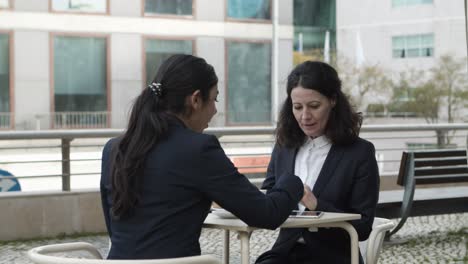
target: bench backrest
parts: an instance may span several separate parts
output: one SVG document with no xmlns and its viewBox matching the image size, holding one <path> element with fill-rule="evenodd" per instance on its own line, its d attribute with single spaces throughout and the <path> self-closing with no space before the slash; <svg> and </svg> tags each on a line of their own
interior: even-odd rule
<svg viewBox="0 0 468 264">
<path fill-rule="evenodd" d="M 443 183 L 464 182 L 468 182 L 467 150 L 459 149 L 448 149 L 442 150 L 407 151 L 403 152 L 400 167 L 397 184 L 403 186 L 405 182 L 405 178 L 410 171 L 409 166 L 414 166 L 414 178 L 416 184 L 430 184 Z"/>
<path fill-rule="evenodd" d="M 244 174 L 255 173 L 266 173 L 268 165 L 270 161 L 271 156 L 269 155 L 258 155 L 254 156 L 237 156 L 231 157 L 231 160 L 236 167 L 238 168 L 239 172 Z"/>
</svg>

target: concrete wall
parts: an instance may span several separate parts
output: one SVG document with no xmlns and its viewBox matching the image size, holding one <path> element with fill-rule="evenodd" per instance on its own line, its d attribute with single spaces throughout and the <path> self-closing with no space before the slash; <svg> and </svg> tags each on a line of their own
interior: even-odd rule
<svg viewBox="0 0 468 264">
<path fill-rule="evenodd" d="M 293 67 L 293 58 L 290 52 L 293 50 L 293 40 L 289 39 L 280 39 L 279 44 L 279 54 L 278 63 L 279 61 L 278 70 L 278 99 L 279 105 L 278 110 L 280 110 L 281 106 L 287 95 L 286 88 L 288 74 L 292 71 Z"/>
<path fill-rule="evenodd" d="M 50 237 L 65 234 L 106 232 L 105 224 L 101 206 L 100 193 L 96 190 L 89 190 L 91 191 L 69 192 L 13 193 L 8 193 L 0 195 L 0 206 L 3 212 L 0 218 L 0 241 L 36 238 L 43 237 Z"/>
<path fill-rule="evenodd" d="M 197 56 L 203 57 L 207 62 L 213 66 L 215 70 L 218 77 L 218 88 L 219 92 L 218 97 L 218 101 L 216 104 L 218 113 L 215 115 L 210 123 L 210 126 L 224 126 L 226 121 L 225 114 L 225 106 L 227 103 L 225 99 L 226 97 L 225 63 L 225 56 L 218 56 L 225 53 L 225 42 L 223 38 L 215 37 L 199 37 L 197 39 L 196 52 Z M 213 52 L 214 49 L 217 52 Z"/>
<path fill-rule="evenodd" d="M 14 32 L 14 47 L 13 51 L 14 61 L 14 97 L 15 119 L 15 128 L 19 130 L 28 129 L 35 129 L 37 125 L 45 128 L 49 128 L 48 120 L 39 118 L 36 114 L 41 113 L 48 113 L 50 110 L 50 73 L 49 36 L 48 32 L 18 30 Z M 44 122 L 36 124 L 35 120 L 40 120 L 37 122 Z"/>
<path fill-rule="evenodd" d="M 110 2 L 110 14 L 113 16 L 121 16 L 136 17 L 140 17 L 142 13 L 142 5 L 143 1 L 127 0 L 113 0 L 108 2 Z"/>
<path fill-rule="evenodd" d="M 196 10 L 195 19 L 199 20 L 208 21 L 224 21 L 225 17 L 225 1 L 223 0 L 214 1 L 212 0 L 196 0 L 195 3 L 196 4 L 195 9 Z"/>
<path fill-rule="evenodd" d="M 290 1 L 278 0 L 278 7 L 279 15 L 278 20 L 279 18 L 279 24 L 284 25 L 292 25 L 293 23 L 293 1 L 291 0 Z"/>
<path fill-rule="evenodd" d="M 49 8 L 49 1 L 51 0 L 32 0 L 34 1 L 28 0 L 14 0 L 13 3 L 14 9 L 17 11 L 38 12 L 48 12 Z"/>
<path fill-rule="evenodd" d="M 127 121 L 129 116 L 129 112 L 133 103 L 133 98 L 139 95 L 143 87 L 142 78 L 143 63 L 142 50 L 142 37 L 136 34 L 123 34 L 115 33 L 111 35 L 110 42 L 111 66 L 110 64 L 111 76 L 111 126 L 114 128 L 122 128 L 126 127 Z"/>
</svg>

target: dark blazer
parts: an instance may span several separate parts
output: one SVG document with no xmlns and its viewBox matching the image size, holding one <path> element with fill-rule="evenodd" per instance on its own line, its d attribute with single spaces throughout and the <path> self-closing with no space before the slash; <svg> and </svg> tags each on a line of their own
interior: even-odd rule
<svg viewBox="0 0 468 264">
<path fill-rule="evenodd" d="M 378 168 L 375 156 L 375 149 L 372 143 L 359 138 L 356 142 L 348 146 L 340 146 L 332 145 L 315 185 L 312 190 L 318 201 L 317 210 L 328 212 L 340 212 L 361 214 L 362 218 L 351 222 L 358 234 L 360 241 L 366 240 L 371 232 L 379 191 L 379 177 Z M 311 263 L 350 263 L 350 243 L 349 236 L 346 231 L 336 228 L 326 229 L 322 228 L 315 232 L 310 232 L 305 229 L 282 229 L 272 249 L 260 256 L 257 262 L 270 258 L 283 258 L 288 256 L 291 249 L 302 234 L 310 251 Z M 291 149 L 275 146 L 264 183 L 261 188 L 270 190 L 275 184 L 283 178 L 294 174 L 295 160 L 298 149 Z"/>
<path fill-rule="evenodd" d="M 131 216 L 116 220 L 111 214 L 112 202 L 112 186 L 110 176 L 110 158 L 112 148 L 119 139 L 111 139 L 104 147 L 102 159 L 102 171 L 100 189 L 105 220 L 112 244 L 108 259 L 153 259 L 192 256 L 200 254 L 199 238 L 204 220 L 208 214 L 213 201 L 234 214 L 249 225 L 263 228 L 274 229 L 287 219 L 288 215 L 302 197 L 303 185 L 300 178 L 288 174 L 273 187 L 268 195 L 264 194 L 236 169 L 224 152 L 215 136 L 195 132 L 187 128 L 179 120 L 170 122 L 169 137 L 155 145 L 147 156 L 141 189 L 139 203 Z"/>
</svg>

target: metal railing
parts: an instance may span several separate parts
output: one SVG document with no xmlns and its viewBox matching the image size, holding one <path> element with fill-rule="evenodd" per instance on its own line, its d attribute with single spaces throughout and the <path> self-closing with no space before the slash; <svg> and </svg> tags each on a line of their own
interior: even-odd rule
<svg viewBox="0 0 468 264">
<path fill-rule="evenodd" d="M 412 118 L 421 117 L 421 115 L 415 112 L 377 112 L 367 111 L 363 113 L 365 117 L 380 117 L 380 118 L 384 117 L 391 118 L 395 117 L 406 118 Z"/>
<path fill-rule="evenodd" d="M 34 114 L 33 118 L 24 120 L 23 123 L 27 123 L 29 128 L 34 128 L 35 130 L 58 129 L 82 129 L 105 128 L 110 128 L 111 113 L 106 111 L 88 111 L 86 112 L 63 112 L 41 113 Z"/>
<path fill-rule="evenodd" d="M 103 146 L 108 139 L 123 134 L 123 129 L 87 129 L 81 130 L 5 131 L 0 131 L 0 169 L 8 170 L 23 182 L 48 178 L 61 178 L 61 190 L 66 191 L 72 190 L 72 183 L 71 178 L 76 177 L 73 189 L 80 188 L 80 177 L 88 176 L 95 181 L 99 179 L 100 169 L 100 155 Z M 439 148 L 466 148 L 468 139 L 468 124 L 419 124 L 415 125 L 366 125 L 362 127 L 360 136 L 374 143 L 381 176 L 395 176 L 399 166 L 402 151 L 407 149 L 424 148 L 428 146 L 435 146 Z M 205 133 L 217 135 L 228 156 L 263 155 L 270 153 L 274 142 L 274 127 L 219 127 L 206 129 Z M 5 179 L 10 177 L 1 177 Z"/>
<path fill-rule="evenodd" d="M 56 112 L 54 113 L 50 113 L 51 117 L 51 120 L 53 120 L 53 127 L 58 129 L 67 128 L 81 129 L 82 128 L 109 128 L 110 112 Z"/>
</svg>

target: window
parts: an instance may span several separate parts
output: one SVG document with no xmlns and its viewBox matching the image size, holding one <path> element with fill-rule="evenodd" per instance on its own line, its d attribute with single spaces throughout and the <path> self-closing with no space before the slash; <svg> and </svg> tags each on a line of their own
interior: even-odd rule
<svg viewBox="0 0 468 264">
<path fill-rule="evenodd" d="M 227 10 L 227 14 L 229 18 L 242 19 L 256 19 L 271 20 L 271 0 L 227 0 L 228 5 Z"/>
<path fill-rule="evenodd" d="M 107 13 L 107 0 L 52 0 L 52 10 L 56 11 L 65 12 L 73 12 L 96 13 Z"/>
<path fill-rule="evenodd" d="M 103 127 L 107 126 L 107 112 L 108 108 L 107 95 L 107 57 L 106 38 L 102 37 L 82 37 L 56 36 L 54 39 L 54 72 L 54 104 L 56 115 L 55 122 L 55 127 L 61 126 L 72 127 Z"/>
<path fill-rule="evenodd" d="M 145 0 L 145 7 L 144 9 L 146 14 L 152 14 L 175 15 L 180 15 L 191 16 L 193 13 L 193 0 Z"/>
<path fill-rule="evenodd" d="M 145 68 L 146 76 L 145 81 L 146 79 L 145 85 L 150 84 L 156 74 L 157 70 L 164 60 L 175 54 L 193 54 L 193 40 L 172 40 L 150 39 L 145 40 L 145 48 L 146 62 Z"/>
<path fill-rule="evenodd" d="M 0 129 L 10 127 L 10 116 L 11 112 L 10 97 L 10 39 L 8 34 L 0 34 Z"/>
<path fill-rule="evenodd" d="M 392 0 L 392 7 L 408 6 L 411 5 L 430 4 L 434 3 L 433 2 L 433 0 Z"/>
<path fill-rule="evenodd" d="M 393 54 L 393 58 L 419 57 L 432 57 L 434 52 L 434 38 L 433 34 L 424 34 L 420 35 L 396 36 L 392 38 Z"/>
<path fill-rule="evenodd" d="M 9 0 L 0 0 L 0 9 L 6 9 L 10 8 L 10 5 Z"/>
<path fill-rule="evenodd" d="M 232 41 L 227 43 L 227 73 L 228 77 L 227 84 L 227 123 L 232 124 L 242 124 L 269 123 L 271 119 L 271 43 L 254 43 L 236 42 Z"/>
<path fill-rule="evenodd" d="M 323 60 L 326 55 L 330 55 L 330 53 L 326 54 L 324 53 L 327 52 L 325 46 L 328 42 L 328 52 L 336 52 L 336 0 L 294 0 L 293 20 L 294 28 L 294 64 L 297 64 L 305 60 L 315 59 L 316 60 Z"/>
</svg>

